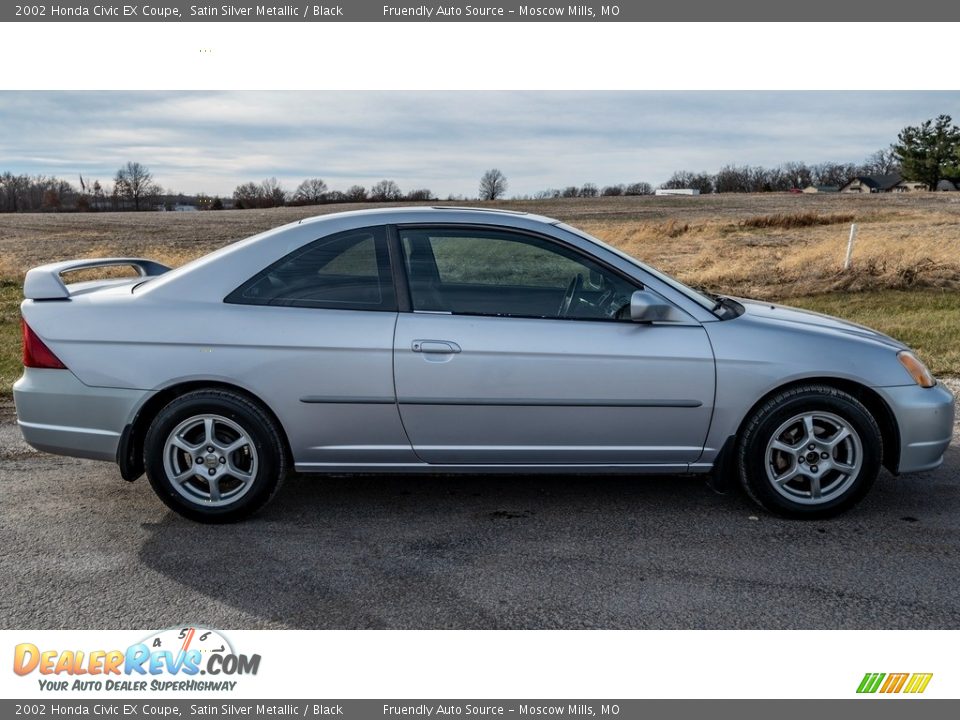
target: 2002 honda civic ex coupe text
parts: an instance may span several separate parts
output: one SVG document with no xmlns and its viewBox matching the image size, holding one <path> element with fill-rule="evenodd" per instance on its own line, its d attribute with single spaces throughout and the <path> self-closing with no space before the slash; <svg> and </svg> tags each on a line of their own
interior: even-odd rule
<svg viewBox="0 0 960 720">
<path fill-rule="evenodd" d="M 147 260 L 126 258 L 70 261 L 37 267 L 26 274 L 22 309 L 25 370 L 14 389 L 19 424 L 26 441 L 39 450 L 117 462 L 128 481 L 146 473 L 159 498 L 181 515 L 210 523 L 243 518 L 267 503 L 290 467 L 305 473 L 384 472 L 706 473 L 713 470 L 737 475 L 749 496 L 769 511 L 795 517 L 824 517 L 847 509 L 866 494 L 883 464 L 896 474 L 939 466 L 953 428 L 953 397 L 902 343 L 865 327 L 768 303 L 713 296 L 696 291 L 565 224 L 530 214 L 457 208 L 409 208 L 334 214 L 295 223 L 240 241 L 174 270 Z M 61 276 L 73 270 L 110 265 L 133 265 L 141 277 L 65 284 Z"/>
</svg>

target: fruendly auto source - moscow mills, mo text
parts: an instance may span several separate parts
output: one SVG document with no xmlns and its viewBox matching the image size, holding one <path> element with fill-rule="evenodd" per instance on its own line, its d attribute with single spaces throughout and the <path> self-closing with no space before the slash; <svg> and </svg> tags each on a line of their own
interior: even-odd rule
<svg viewBox="0 0 960 720">
<path fill-rule="evenodd" d="M 521 4 L 513 6 L 499 5 L 470 5 L 460 6 L 439 4 L 435 5 L 383 5 L 383 14 L 384 18 L 396 18 L 411 17 L 427 19 L 435 17 L 501 17 L 530 18 L 569 17 L 587 19 L 602 16 L 616 17 L 620 12 L 619 5 L 566 5 L 562 4 L 539 6 Z"/>
</svg>

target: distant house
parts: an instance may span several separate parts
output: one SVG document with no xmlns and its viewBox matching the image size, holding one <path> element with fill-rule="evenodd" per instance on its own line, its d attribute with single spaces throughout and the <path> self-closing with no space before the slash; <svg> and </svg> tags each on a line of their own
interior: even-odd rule
<svg viewBox="0 0 960 720">
<path fill-rule="evenodd" d="M 691 188 L 675 189 L 664 189 L 662 188 L 655 191 L 655 195 L 660 196 L 695 196 L 700 194 L 700 190 Z"/>
<path fill-rule="evenodd" d="M 928 186 L 925 182 L 918 181 L 901 180 L 893 189 L 894 192 L 907 192 L 928 191 Z"/>
<path fill-rule="evenodd" d="M 811 185 L 803 189 L 803 193 L 809 194 L 820 193 L 835 193 L 840 192 L 840 187 L 831 185 L 819 185 L 815 186 Z"/>
<path fill-rule="evenodd" d="M 936 191 L 955 191 L 960 190 L 960 176 L 955 178 L 944 178 L 939 181 L 936 187 Z"/>
<path fill-rule="evenodd" d="M 860 176 L 855 177 L 840 188 L 840 193 L 876 193 L 925 191 L 929 188 L 926 184 L 918 181 L 905 180 L 898 172 L 884 175 Z"/>
</svg>

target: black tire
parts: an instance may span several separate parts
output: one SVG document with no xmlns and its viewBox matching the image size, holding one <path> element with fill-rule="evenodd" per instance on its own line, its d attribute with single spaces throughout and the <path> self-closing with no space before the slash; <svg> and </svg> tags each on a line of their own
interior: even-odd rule
<svg viewBox="0 0 960 720">
<path fill-rule="evenodd" d="M 860 501 L 871 488 L 879 473 L 883 451 L 882 436 L 876 421 L 864 405 L 848 393 L 828 385 L 810 384 L 789 389 L 772 396 L 748 418 L 737 447 L 737 467 L 741 485 L 750 499 L 769 512 L 786 517 L 802 519 L 820 519 L 834 516 L 846 511 Z M 844 443 L 855 453 L 855 441 L 859 440 L 860 467 L 857 472 L 844 473 L 837 469 L 826 472 L 815 481 L 834 479 L 835 489 L 829 497 L 825 488 L 821 500 L 815 500 L 810 470 L 822 470 L 822 466 L 810 465 L 810 455 L 802 459 L 793 458 L 793 467 L 806 473 L 784 486 L 785 490 L 777 490 L 773 479 L 768 476 L 768 467 L 775 478 L 784 477 L 789 470 L 790 455 L 773 452 L 772 461 L 768 463 L 767 451 L 774 434 L 793 419 L 805 413 L 825 413 L 843 421 L 857 435 Z M 781 476 L 776 465 L 778 461 L 786 464 Z M 800 439 L 798 447 L 810 448 Z M 833 461 L 832 452 L 822 456 Z M 809 493 L 809 498 L 799 497 L 804 492 Z M 827 429 L 817 425 L 820 431 Z"/>
<path fill-rule="evenodd" d="M 259 404 L 238 393 L 227 390 L 209 389 L 189 392 L 173 400 L 158 413 L 147 430 L 144 445 L 144 465 L 151 485 L 160 499 L 175 512 L 189 519 L 205 523 L 229 523 L 247 518 L 268 503 L 279 488 L 287 472 L 287 455 L 282 434 L 275 421 Z M 189 452 L 177 457 L 178 450 L 171 450 L 175 457 L 165 456 L 171 434 L 184 424 L 206 415 L 218 418 L 215 432 L 226 433 L 238 427 L 246 437 L 236 436 L 232 439 L 239 442 L 247 441 L 243 448 L 231 454 L 216 452 L 235 459 L 238 469 L 247 457 L 245 470 L 252 479 L 243 483 L 226 474 L 223 481 L 244 490 L 234 501 L 222 496 L 215 506 L 212 484 L 208 490 L 210 497 L 205 501 L 202 496 L 204 477 L 192 477 L 180 485 L 188 490 L 178 491 L 168 472 L 171 463 L 185 463 L 189 461 Z M 218 472 L 218 466 L 211 461 L 210 474 Z M 205 472 L 206 466 L 197 459 L 200 470 Z M 226 464 L 226 456 L 218 462 Z"/>
</svg>

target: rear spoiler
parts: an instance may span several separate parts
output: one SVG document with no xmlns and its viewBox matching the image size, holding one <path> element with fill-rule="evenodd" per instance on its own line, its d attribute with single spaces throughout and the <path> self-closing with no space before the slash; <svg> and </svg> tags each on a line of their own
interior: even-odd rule
<svg viewBox="0 0 960 720">
<path fill-rule="evenodd" d="M 117 266 L 127 266 L 135 268 L 141 277 L 151 277 L 161 275 L 172 269 L 158 262 L 140 258 L 95 258 L 59 262 L 39 266 L 28 271 L 24 283 L 24 296 L 28 299 L 40 300 L 69 299 L 70 293 L 61 276 L 62 273 L 79 270 Z"/>
</svg>

